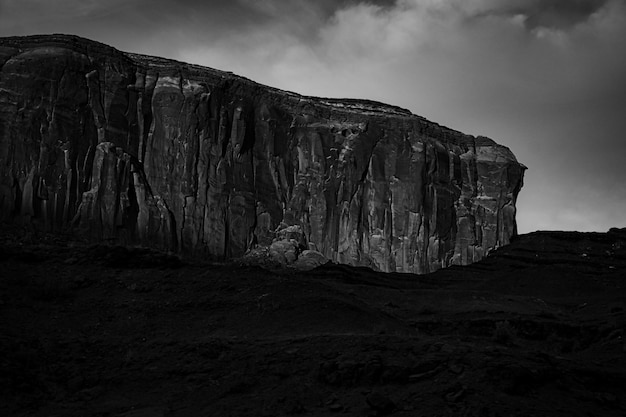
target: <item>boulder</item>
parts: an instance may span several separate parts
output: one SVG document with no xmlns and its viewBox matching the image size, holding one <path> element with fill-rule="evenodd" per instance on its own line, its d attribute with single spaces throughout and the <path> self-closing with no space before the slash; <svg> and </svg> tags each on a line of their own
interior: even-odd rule
<svg viewBox="0 0 626 417">
<path fill-rule="evenodd" d="M 273 261 L 283 265 L 289 265 L 294 263 L 298 259 L 298 255 L 299 251 L 298 244 L 295 240 L 291 239 L 292 240 L 279 240 L 274 242 L 270 245 L 269 252 L 270 257 Z"/>
<path fill-rule="evenodd" d="M 330 261 L 321 253 L 317 251 L 313 250 L 303 250 L 299 255 L 296 261 L 293 265 L 294 268 L 305 271 L 311 270 L 319 266 L 324 265 Z"/>
</svg>

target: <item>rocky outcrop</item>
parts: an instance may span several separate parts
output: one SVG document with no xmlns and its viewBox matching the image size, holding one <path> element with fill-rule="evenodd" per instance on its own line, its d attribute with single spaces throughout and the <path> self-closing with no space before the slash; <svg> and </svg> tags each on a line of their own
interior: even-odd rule
<svg viewBox="0 0 626 417">
<path fill-rule="evenodd" d="M 515 204 L 525 169 L 508 149 L 487 138 L 470 136 L 432 123 L 403 109 L 370 101 L 305 97 L 261 85 L 233 74 L 170 60 L 126 53 L 92 41 L 71 36 L 55 35 L 0 39 L 0 215 L 4 221 L 23 222 L 48 231 L 70 230 L 97 239 L 154 247 L 188 254 L 231 258 L 241 256 L 254 247 L 287 248 L 290 258 L 308 250 L 339 263 L 368 266 L 378 270 L 424 273 L 453 264 L 466 264 L 482 258 L 490 249 L 507 244 L 516 231 Z M 300 230 L 296 237 L 289 230 Z"/>
</svg>

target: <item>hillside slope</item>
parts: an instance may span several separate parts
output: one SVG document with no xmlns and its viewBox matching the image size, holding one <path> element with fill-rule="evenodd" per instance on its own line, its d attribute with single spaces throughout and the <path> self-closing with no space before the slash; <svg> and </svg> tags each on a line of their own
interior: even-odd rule
<svg viewBox="0 0 626 417">
<path fill-rule="evenodd" d="M 308 272 L 272 270 L 238 264 L 184 262 L 175 257 L 150 250 L 88 244 L 57 235 L 34 235 L 4 226 L 0 246 L 0 414 L 10 416 L 281 416 L 285 415 L 504 416 L 623 416 L 626 412 L 626 307 L 626 229 L 607 233 L 539 232 L 521 236 L 474 265 L 444 269 L 428 275 L 384 274 L 361 268 L 329 264 Z"/>
</svg>

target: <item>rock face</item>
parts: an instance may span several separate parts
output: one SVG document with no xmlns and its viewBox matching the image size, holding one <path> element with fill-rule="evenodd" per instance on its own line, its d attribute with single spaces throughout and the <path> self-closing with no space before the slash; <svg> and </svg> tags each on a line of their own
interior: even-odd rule
<svg viewBox="0 0 626 417">
<path fill-rule="evenodd" d="M 403 109 L 370 101 L 306 97 L 260 85 L 233 74 L 170 60 L 121 52 L 102 44 L 69 35 L 0 38 L 0 214 L 2 221 L 21 222 L 50 231 L 72 230 L 95 239 L 148 246 L 194 255 L 238 258 L 254 247 L 285 247 L 297 242 L 289 257 L 311 249 L 335 262 L 366 266 L 383 271 L 426 273 L 453 264 L 467 264 L 482 258 L 490 249 L 507 244 L 516 231 L 515 205 L 525 169 L 508 149 L 487 138 L 469 136 L 428 121 Z"/>
</svg>

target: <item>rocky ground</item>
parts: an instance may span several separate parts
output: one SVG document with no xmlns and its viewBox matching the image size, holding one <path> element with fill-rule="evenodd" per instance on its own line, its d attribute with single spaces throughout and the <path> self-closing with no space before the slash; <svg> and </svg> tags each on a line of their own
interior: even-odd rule
<svg viewBox="0 0 626 417">
<path fill-rule="evenodd" d="M 58 236 L 36 235 L 3 225 L 0 237 L 0 416 L 280 416 L 284 415 L 427 416 L 622 416 L 626 414 L 626 229 L 606 233 L 538 232 L 522 236 L 475 265 L 445 269 L 429 275 L 384 274 L 332 264 L 307 272 L 265 269 L 247 265 L 189 261 L 153 251 L 90 244 Z"/>
</svg>

